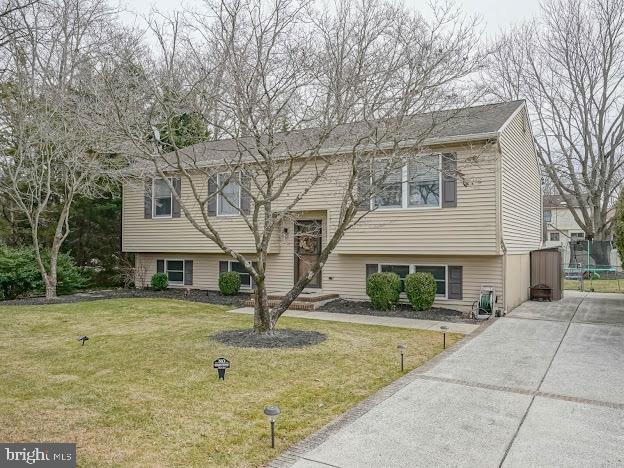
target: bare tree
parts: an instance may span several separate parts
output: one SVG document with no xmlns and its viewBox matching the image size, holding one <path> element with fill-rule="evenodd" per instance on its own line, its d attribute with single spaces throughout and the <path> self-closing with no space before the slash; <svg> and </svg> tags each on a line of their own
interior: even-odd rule
<svg viewBox="0 0 624 468">
<path fill-rule="evenodd" d="M 624 107 L 624 0 L 550 0 L 542 3 L 542 16 L 534 22 L 519 26 L 501 36 L 494 57 L 485 73 L 485 81 L 492 84 L 492 91 L 498 98 L 509 99 L 526 98 L 530 106 L 537 150 L 545 172 L 556 190 L 563 198 L 578 224 L 585 232 L 587 239 L 609 239 L 612 228 L 612 209 L 623 179 Z"/>
<path fill-rule="evenodd" d="M 319 11 L 314 1 L 278 0 L 269 4 L 260 0 L 206 2 L 206 9 L 169 20 L 168 34 L 154 23 L 162 49 L 162 58 L 146 59 L 140 79 L 134 73 L 124 78 L 115 65 L 101 71 L 97 119 L 111 131 L 110 141 L 133 160 L 135 170 L 148 181 L 155 177 L 171 192 L 183 215 L 200 233 L 243 266 L 255 283 L 255 332 L 270 332 L 286 309 L 319 272 L 345 233 L 376 207 L 380 197 L 393 197 L 399 167 L 421 150 L 424 140 L 453 118 L 454 112 L 431 114 L 415 121 L 411 114 L 474 102 L 480 97 L 471 92 L 465 99 L 470 75 L 482 65 L 477 22 L 465 18 L 449 4 L 437 9 L 430 23 L 408 9 L 373 0 L 337 2 L 333 11 Z M 337 214 L 315 261 L 305 265 L 307 270 L 274 307 L 269 307 L 267 287 L 267 257 L 274 242 L 278 242 L 286 222 L 299 223 L 308 198 L 318 189 L 338 204 Z M 218 140 L 165 152 L 159 143 L 163 127 L 169 134 L 175 130 L 169 126 L 183 112 L 200 113 Z M 251 256 L 229 239 L 232 225 L 247 230 L 255 252 Z M 236 216 L 232 223 L 224 223 L 217 210 Z M 180 194 L 180 179 L 186 194 Z"/>
<path fill-rule="evenodd" d="M 56 297 L 57 261 L 61 246 L 69 234 L 69 215 L 73 201 L 80 196 L 98 196 L 110 170 L 110 159 L 98 153 L 97 130 L 87 127 L 81 115 L 91 104 L 82 85 L 90 79 L 90 70 L 110 42 L 104 33 L 109 30 L 111 12 L 103 1 L 61 0 L 35 3 L 10 11 L 0 22 L 0 34 L 7 39 L 0 58 L 4 66 L 2 102 L 0 113 L 2 134 L 0 140 L 0 194 L 10 199 L 30 226 L 32 242 L 36 258 L 46 289 L 46 297 Z M 41 231 L 47 223 L 53 223 L 54 235 L 50 245 L 42 245 Z M 20 34 L 10 34 L 18 28 Z"/>
</svg>

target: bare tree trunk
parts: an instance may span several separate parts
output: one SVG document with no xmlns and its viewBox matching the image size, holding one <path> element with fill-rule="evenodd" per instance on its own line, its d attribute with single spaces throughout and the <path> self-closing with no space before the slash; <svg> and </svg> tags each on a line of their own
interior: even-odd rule
<svg viewBox="0 0 624 468">
<path fill-rule="evenodd" d="M 258 333 L 271 333 L 274 327 L 273 321 L 271 319 L 271 311 L 268 302 L 268 295 L 264 278 L 260 278 L 256 283 L 254 293 L 254 331 Z"/>
</svg>

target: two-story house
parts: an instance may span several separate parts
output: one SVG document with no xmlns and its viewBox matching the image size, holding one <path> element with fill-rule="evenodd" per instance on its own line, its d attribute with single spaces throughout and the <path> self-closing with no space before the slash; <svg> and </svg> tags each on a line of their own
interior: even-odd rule
<svg viewBox="0 0 624 468">
<path fill-rule="evenodd" d="M 468 108 L 461 111 L 456 125 L 443 126 L 424 142 L 429 154 L 405 165 L 397 173 L 392 194 L 375 199 L 375 209 L 345 235 L 325 264 L 320 275 L 308 286 L 351 300 L 366 300 L 366 277 L 374 271 L 394 271 L 402 277 L 414 271 L 431 272 L 438 284 L 436 306 L 468 310 L 478 298 L 481 286 L 494 286 L 497 298 L 496 308 L 507 312 L 527 299 L 529 286 L 529 252 L 542 245 L 542 204 L 540 174 L 525 103 L 514 101 Z M 254 286 L 243 268 L 197 231 L 176 208 L 166 184 L 157 180 L 125 183 L 123 195 L 123 251 L 136 253 L 137 272 L 145 279 L 158 271 L 166 272 L 171 286 L 216 290 L 220 272 L 240 271 L 243 289 Z M 267 264 L 267 286 L 274 291 L 287 291 L 301 275 L 301 255 L 315 255 L 316 248 L 304 253 L 306 246 L 296 242 L 297 230 L 306 229 L 306 220 L 318 233 L 318 242 L 322 244 L 334 228 L 339 207 L 335 181 L 317 184 L 296 207 L 299 215 L 296 225 L 285 223 L 269 248 Z M 233 245 L 242 252 L 255 253 L 253 241 L 243 223 L 219 196 L 209 211 Z M 442 167 L 445 157 L 451 158 L 462 178 L 444 178 L 441 171 L 430 171 L 425 168 Z M 217 152 L 232 145 L 232 140 L 206 142 L 205 150 Z M 235 192 L 241 189 L 233 184 L 229 198 L 245 203 Z M 182 179 L 181 197 L 189 196 Z M 419 185 L 427 186 L 426 196 Z M 417 161 L 428 163 L 421 167 Z"/>
<path fill-rule="evenodd" d="M 545 247 L 556 247 L 561 248 L 564 267 L 571 267 L 570 262 L 570 242 L 581 241 L 585 241 L 585 233 L 575 220 L 574 216 L 561 196 L 545 194 L 543 197 L 543 220 L 545 227 Z M 621 269 L 622 265 L 616 249 L 611 249 L 609 253 L 609 265 L 601 265 L 605 267 L 609 266 Z"/>
</svg>

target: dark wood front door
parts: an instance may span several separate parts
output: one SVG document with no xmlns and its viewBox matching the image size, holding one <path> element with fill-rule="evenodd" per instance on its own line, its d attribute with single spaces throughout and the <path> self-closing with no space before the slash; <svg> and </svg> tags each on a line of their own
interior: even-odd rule
<svg viewBox="0 0 624 468">
<path fill-rule="evenodd" d="M 317 261 L 320 255 L 322 248 L 322 220 L 301 220 L 295 222 L 294 249 L 294 260 L 295 272 L 294 279 L 295 283 L 301 278 L 305 276 L 310 269 Z M 320 272 L 308 283 L 307 287 L 314 288 L 321 288 L 321 274 Z"/>
</svg>

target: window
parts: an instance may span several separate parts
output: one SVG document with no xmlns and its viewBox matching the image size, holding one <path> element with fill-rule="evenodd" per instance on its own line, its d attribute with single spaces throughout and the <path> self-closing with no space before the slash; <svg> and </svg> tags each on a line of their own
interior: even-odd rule
<svg viewBox="0 0 624 468">
<path fill-rule="evenodd" d="M 394 208 L 401 208 L 403 205 L 402 172 L 402 168 L 397 168 L 390 172 L 384 182 L 381 192 L 374 197 L 374 203 L 375 207 Z M 388 163 L 384 161 L 376 161 L 374 164 L 374 174 L 378 175 L 380 178 Z"/>
<path fill-rule="evenodd" d="M 217 214 L 226 216 L 239 214 L 241 192 L 238 174 L 230 175 L 232 174 L 224 173 L 218 175 L 218 185 L 221 189 L 217 198 Z"/>
<path fill-rule="evenodd" d="M 252 289 L 251 275 L 246 271 L 244 266 L 240 262 L 230 261 L 228 263 L 228 271 L 237 272 L 239 273 L 241 284 L 241 289 Z"/>
<path fill-rule="evenodd" d="M 401 291 L 404 291 L 404 280 L 406 276 L 410 273 L 410 265 L 380 265 L 380 272 L 391 272 L 396 273 L 399 277 L 401 281 Z"/>
<path fill-rule="evenodd" d="M 375 196 L 372 201 L 373 208 L 437 208 L 441 206 L 440 188 L 441 180 L 441 155 L 434 154 L 421 156 L 409 159 L 403 166 L 392 170 L 387 176 L 380 193 Z M 386 168 L 387 161 L 374 161 L 371 183 L 375 183 L 375 178 L 380 178 Z"/>
<path fill-rule="evenodd" d="M 167 260 L 166 263 L 165 270 L 168 278 L 168 282 L 172 284 L 184 284 L 184 260 Z"/>
<path fill-rule="evenodd" d="M 552 241 L 560 241 L 560 233 L 558 232 L 550 232 L 549 236 L 549 240 Z"/>
<path fill-rule="evenodd" d="M 153 186 L 153 209 L 154 217 L 171 217 L 172 213 L 172 194 L 167 182 L 163 179 L 154 179 Z"/>
<path fill-rule="evenodd" d="M 401 280 L 401 290 L 404 291 L 404 279 L 409 273 L 422 272 L 432 274 L 436 282 L 437 287 L 436 292 L 436 296 L 440 298 L 446 298 L 447 294 L 447 266 L 443 265 L 385 265 L 381 264 L 377 267 L 379 272 L 393 272 L 397 274 Z"/>
<path fill-rule="evenodd" d="M 581 240 L 585 239 L 585 233 L 583 232 L 575 232 L 571 233 L 571 239 L 576 240 Z"/>
<path fill-rule="evenodd" d="M 543 214 L 543 218 L 545 222 L 551 222 L 552 220 L 552 211 L 550 210 L 544 210 Z"/>
<path fill-rule="evenodd" d="M 437 287 L 436 292 L 436 296 L 446 296 L 446 279 L 447 275 L 445 266 L 424 266 L 414 265 L 414 272 L 423 272 L 432 274 L 436 282 Z"/>
<path fill-rule="evenodd" d="M 408 206 L 412 207 L 425 206 L 439 206 L 440 190 L 440 159 L 438 155 L 427 155 L 415 160 L 410 160 L 408 164 Z"/>
</svg>

